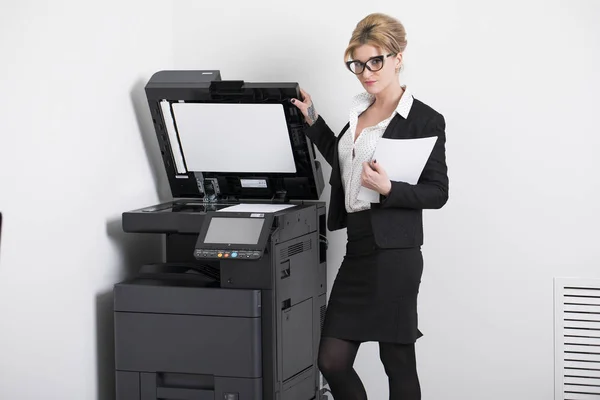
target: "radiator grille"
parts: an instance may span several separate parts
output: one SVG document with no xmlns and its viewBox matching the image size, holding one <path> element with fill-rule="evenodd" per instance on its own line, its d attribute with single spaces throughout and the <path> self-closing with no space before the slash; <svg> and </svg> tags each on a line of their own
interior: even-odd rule
<svg viewBox="0 0 600 400">
<path fill-rule="evenodd" d="M 571 400 L 600 399 L 600 280 L 557 278 L 555 284 L 555 400 Z"/>
</svg>

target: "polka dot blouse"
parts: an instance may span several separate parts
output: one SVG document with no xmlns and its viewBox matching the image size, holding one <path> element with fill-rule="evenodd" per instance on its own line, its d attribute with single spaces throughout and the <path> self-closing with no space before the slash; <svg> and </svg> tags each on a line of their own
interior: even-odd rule
<svg viewBox="0 0 600 400">
<path fill-rule="evenodd" d="M 394 113 L 387 119 L 382 121 L 375 126 L 365 127 L 355 142 L 354 138 L 359 115 L 367 109 L 373 102 L 374 96 L 366 92 L 360 94 L 355 97 L 350 110 L 349 121 L 350 125 L 348 130 L 342 137 L 339 142 L 338 152 L 343 184 L 345 189 L 345 208 L 348 213 L 361 211 L 370 208 L 370 203 L 362 201 L 357 198 L 361 184 L 362 162 L 371 162 L 378 142 L 383 135 L 389 123 L 397 113 L 406 119 L 413 103 L 413 96 L 404 85 L 404 92 Z"/>
</svg>

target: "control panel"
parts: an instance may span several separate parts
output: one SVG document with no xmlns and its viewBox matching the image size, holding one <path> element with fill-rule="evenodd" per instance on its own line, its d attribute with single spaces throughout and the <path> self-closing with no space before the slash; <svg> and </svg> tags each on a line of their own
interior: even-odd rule
<svg viewBox="0 0 600 400">
<path fill-rule="evenodd" d="M 248 250 L 233 249 L 223 250 L 200 250 L 196 249 L 194 253 L 195 258 L 199 260 L 204 259 L 260 259 L 262 256 L 262 251 Z"/>
<path fill-rule="evenodd" d="M 206 213 L 193 254 L 196 260 L 224 260 L 228 259 L 245 260 L 256 260 L 262 258 L 273 227 L 273 215 L 268 213 L 232 212 L 223 212 L 215 211 Z"/>
</svg>

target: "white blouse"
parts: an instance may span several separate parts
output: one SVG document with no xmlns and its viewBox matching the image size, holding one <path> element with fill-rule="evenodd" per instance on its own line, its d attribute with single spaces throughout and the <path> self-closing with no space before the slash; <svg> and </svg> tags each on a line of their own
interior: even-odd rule
<svg viewBox="0 0 600 400">
<path fill-rule="evenodd" d="M 358 118 L 374 101 L 374 96 L 366 92 L 361 93 L 355 96 L 350 112 L 349 119 L 350 126 L 340 140 L 338 149 L 342 180 L 345 190 L 345 208 L 348 213 L 362 211 L 370 208 L 370 202 L 361 201 L 357 198 L 361 184 L 362 162 L 371 162 L 378 142 L 383 135 L 389 123 L 396 113 L 406 119 L 413 104 L 413 96 L 404 85 L 403 87 L 405 91 L 400 100 L 397 107 L 390 117 L 373 126 L 365 127 L 354 143 L 354 139 Z"/>
</svg>

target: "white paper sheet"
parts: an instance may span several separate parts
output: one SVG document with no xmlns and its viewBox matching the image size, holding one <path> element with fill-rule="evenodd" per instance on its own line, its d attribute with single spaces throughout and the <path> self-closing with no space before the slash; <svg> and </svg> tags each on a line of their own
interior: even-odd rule
<svg viewBox="0 0 600 400">
<path fill-rule="evenodd" d="M 378 143 L 373 159 L 375 159 L 387 173 L 390 180 L 404 182 L 415 185 L 418 181 L 435 144 L 437 137 L 426 137 L 428 138 L 408 139 L 393 139 L 381 138 Z M 379 193 L 373 190 L 361 186 L 358 196 L 359 200 L 375 203 L 379 203 Z"/>
<path fill-rule="evenodd" d="M 296 205 L 284 204 L 263 204 L 245 203 L 229 207 L 218 210 L 218 212 L 244 212 L 267 213 L 271 213 L 290 208 Z"/>
</svg>

